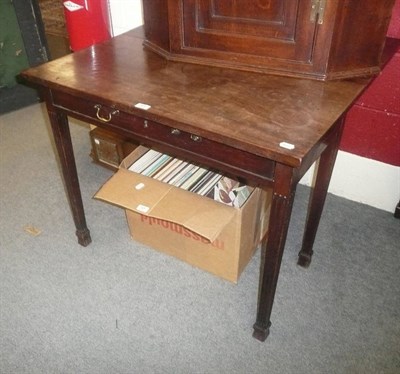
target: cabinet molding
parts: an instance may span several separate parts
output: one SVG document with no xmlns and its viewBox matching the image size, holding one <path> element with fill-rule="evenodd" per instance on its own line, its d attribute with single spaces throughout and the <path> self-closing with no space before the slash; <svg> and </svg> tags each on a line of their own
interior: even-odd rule
<svg viewBox="0 0 400 374">
<path fill-rule="evenodd" d="M 145 26 L 145 46 L 170 60 L 181 61 L 267 73 L 324 80 L 345 78 L 375 74 L 380 71 L 380 59 L 395 0 L 258 0 L 254 1 L 240 0 L 155 0 L 142 2 Z"/>
</svg>

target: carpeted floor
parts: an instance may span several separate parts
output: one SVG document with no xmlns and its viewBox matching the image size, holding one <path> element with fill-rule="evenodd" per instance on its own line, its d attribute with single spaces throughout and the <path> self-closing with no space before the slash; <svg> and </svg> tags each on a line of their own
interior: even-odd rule
<svg viewBox="0 0 400 374">
<path fill-rule="evenodd" d="M 74 122 L 72 133 L 85 207 L 93 243 L 85 249 L 78 245 L 48 131 L 48 122 L 42 105 L 38 104 L 0 117 L 0 374 L 86 373 L 197 374 L 322 374 L 399 374 L 400 368 L 400 222 L 389 213 L 329 195 L 314 249 L 315 253 L 311 267 L 305 270 L 296 265 L 309 189 L 303 186 L 298 189 L 273 311 L 271 334 L 264 344 L 251 337 L 255 315 L 258 279 L 259 253 L 252 260 L 236 286 L 134 242 L 129 237 L 123 211 L 91 198 L 111 172 L 91 162 L 88 127 Z"/>
</svg>

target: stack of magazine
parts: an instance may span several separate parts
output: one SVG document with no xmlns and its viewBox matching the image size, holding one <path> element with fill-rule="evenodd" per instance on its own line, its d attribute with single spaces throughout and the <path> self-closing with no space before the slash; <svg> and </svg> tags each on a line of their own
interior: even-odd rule
<svg viewBox="0 0 400 374">
<path fill-rule="evenodd" d="M 134 162 L 129 168 L 129 170 L 172 185 L 203 196 L 208 197 L 225 204 L 236 207 L 241 207 L 252 192 L 253 188 L 225 176 L 214 171 L 206 169 L 194 164 L 188 162 L 150 149 Z"/>
</svg>

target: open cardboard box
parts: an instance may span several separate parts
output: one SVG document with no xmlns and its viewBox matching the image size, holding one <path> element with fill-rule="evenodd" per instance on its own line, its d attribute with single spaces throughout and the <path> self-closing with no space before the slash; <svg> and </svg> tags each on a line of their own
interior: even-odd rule
<svg viewBox="0 0 400 374">
<path fill-rule="evenodd" d="M 160 251 L 176 257 L 188 263 L 235 283 L 250 260 L 268 227 L 271 192 L 255 188 L 241 208 L 235 208 L 196 194 L 127 170 L 131 164 L 148 150 L 144 147 L 139 147 L 123 160 L 117 173 L 110 178 L 96 194 L 94 198 L 111 203 L 125 209 L 130 233 L 133 239 Z"/>
</svg>

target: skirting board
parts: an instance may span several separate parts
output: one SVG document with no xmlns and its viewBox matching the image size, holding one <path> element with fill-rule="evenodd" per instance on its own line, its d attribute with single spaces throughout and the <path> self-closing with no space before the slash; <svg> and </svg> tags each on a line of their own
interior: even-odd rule
<svg viewBox="0 0 400 374">
<path fill-rule="evenodd" d="M 400 199 L 400 167 L 398 167 L 358 156 L 347 152 L 339 151 L 328 192 L 347 199 L 365 204 L 393 213 Z M 312 182 L 314 174 L 314 165 L 305 175 L 299 183 L 310 186 Z"/>
</svg>

